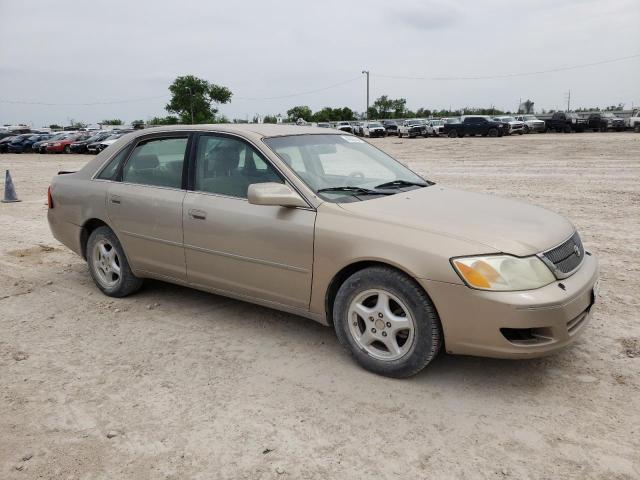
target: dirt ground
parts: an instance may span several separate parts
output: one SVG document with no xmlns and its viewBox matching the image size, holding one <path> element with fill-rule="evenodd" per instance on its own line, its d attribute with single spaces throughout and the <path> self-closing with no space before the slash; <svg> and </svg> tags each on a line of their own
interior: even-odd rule
<svg viewBox="0 0 640 480">
<path fill-rule="evenodd" d="M 104 297 L 93 285 L 84 262 L 53 239 L 47 226 L 45 201 L 47 184 L 56 171 L 77 169 L 90 157 L 71 155 L 0 155 L 0 169 L 10 168 L 21 203 L 0 205 L 0 479 L 360 479 L 503 479 L 640 479 L 640 135 L 631 133 L 533 134 L 511 138 L 377 139 L 375 143 L 432 180 L 447 185 L 523 199 L 569 216 L 578 228 L 586 246 L 601 259 L 601 291 L 592 322 L 573 346 L 551 357 L 526 361 L 509 361 L 442 355 L 418 376 L 407 380 L 391 380 L 362 371 L 341 348 L 330 329 L 294 316 L 213 295 L 157 282 L 150 282 L 139 295 L 119 300 Z"/>
</svg>

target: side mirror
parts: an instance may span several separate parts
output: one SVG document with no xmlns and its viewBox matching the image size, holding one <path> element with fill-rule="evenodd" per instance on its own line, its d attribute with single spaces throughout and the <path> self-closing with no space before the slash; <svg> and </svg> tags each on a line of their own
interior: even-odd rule
<svg viewBox="0 0 640 480">
<path fill-rule="evenodd" d="M 248 200 L 250 204 L 289 207 L 308 207 L 307 203 L 291 188 L 284 184 L 269 182 L 267 183 L 260 183 L 248 185 Z"/>
</svg>

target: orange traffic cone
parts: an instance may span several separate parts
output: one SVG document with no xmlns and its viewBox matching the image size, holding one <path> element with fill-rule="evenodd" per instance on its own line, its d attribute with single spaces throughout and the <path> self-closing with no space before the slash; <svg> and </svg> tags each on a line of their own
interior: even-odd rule
<svg viewBox="0 0 640 480">
<path fill-rule="evenodd" d="M 1 201 L 2 203 L 6 203 L 21 202 L 17 197 L 15 189 L 9 170 L 6 170 L 5 179 L 4 197 Z"/>
</svg>

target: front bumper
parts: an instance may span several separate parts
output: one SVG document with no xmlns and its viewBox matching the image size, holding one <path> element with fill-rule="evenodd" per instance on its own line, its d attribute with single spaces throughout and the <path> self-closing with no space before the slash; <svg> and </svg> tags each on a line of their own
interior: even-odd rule
<svg viewBox="0 0 640 480">
<path fill-rule="evenodd" d="M 498 358 L 530 358 L 542 356 L 556 351 L 570 344 L 583 331 L 591 316 L 592 307 L 596 299 L 595 289 L 599 273 L 598 262 L 594 256 L 586 254 L 581 267 L 572 276 L 535 290 L 515 292 L 494 292 L 475 290 L 463 285 L 440 282 L 423 279 L 418 280 L 431 297 L 439 314 L 444 332 L 446 349 L 448 353 L 484 356 Z"/>
</svg>

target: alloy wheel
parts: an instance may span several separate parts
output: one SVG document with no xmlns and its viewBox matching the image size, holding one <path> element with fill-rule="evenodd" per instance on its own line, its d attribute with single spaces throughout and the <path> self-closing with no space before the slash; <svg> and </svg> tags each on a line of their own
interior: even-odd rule
<svg viewBox="0 0 640 480">
<path fill-rule="evenodd" d="M 408 307 L 397 297 L 384 289 L 372 289 L 361 293 L 351 302 L 348 312 L 350 332 L 357 345 L 373 357 L 381 360 L 390 361 L 396 360 L 404 356 L 410 350 L 415 338 L 415 323 Z"/>
<path fill-rule="evenodd" d="M 99 282 L 106 288 L 112 288 L 118 284 L 121 280 L 121 273 L 120 260 L 117 252 L 113 245 L 106 239 L 102 239 L 95 243 L 92 257 L 94 269 Z"/>
</svg>

